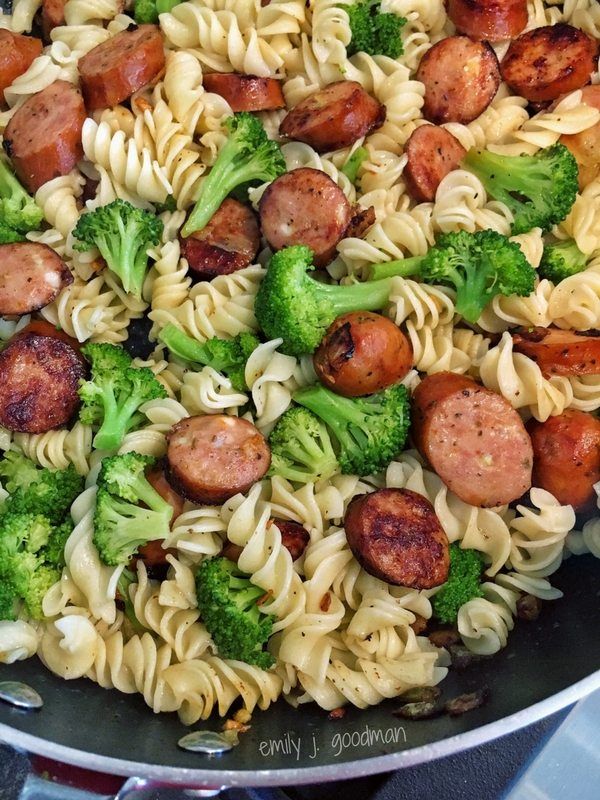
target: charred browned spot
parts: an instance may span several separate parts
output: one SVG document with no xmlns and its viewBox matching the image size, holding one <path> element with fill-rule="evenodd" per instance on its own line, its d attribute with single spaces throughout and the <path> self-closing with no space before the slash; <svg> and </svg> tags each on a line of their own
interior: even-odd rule
<svg viewBox="0 0 600 800">
<path fill-rule="evenodd" d="M 280 531 L 282 538 L 282 545 L 289 551 L 293 561 L 295 561 L 302 556 L 306 548 L 310 541 L 310 536 L 307 530 L 299 523 L 287 520 L 276 519 L 274 521 Z"/>
</svg>

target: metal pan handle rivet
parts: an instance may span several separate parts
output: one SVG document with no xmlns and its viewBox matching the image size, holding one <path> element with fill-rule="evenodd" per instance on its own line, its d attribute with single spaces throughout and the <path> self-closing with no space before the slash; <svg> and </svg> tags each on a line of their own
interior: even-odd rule
<svg viewBox="0 0 600 800">
<path fill-rule="evenodd" d="M 221 734 L 213 731 L 194 731 L 182 737 L 178 742 L 178 746 L 183 749 L 192 752 L 202 753 L 208 755 L 219 755 L 229 751 L 234 747 L 233 743 Z"/>
<path fill-rule="evenodd" d="M 36 690 L 24 683 L 13 681 L 0 681 L 0 700 L 4 701 L 18 708 L 29 710 L 38 709 L 43 706 L 43 700 Z"/>
</svg>

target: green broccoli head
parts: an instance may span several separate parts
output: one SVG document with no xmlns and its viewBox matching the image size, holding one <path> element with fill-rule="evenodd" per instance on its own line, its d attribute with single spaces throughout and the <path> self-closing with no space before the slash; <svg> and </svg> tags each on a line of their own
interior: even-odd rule
<svg viewBox="0 0 600 800">
<path fill-rule="evenodd" d="M 8 510 L 0 519 L 0 584 L 3 588 L 0 594 L 0 618 L 13 619 L 16 611 L 23 600 L 30 616 L 37 619 L 42 618 L 42 601 L 46 592 L 60 577 L 60 571 L 54 564 L 47 562 L 45 550 L 53 534 L 53 526 L 49 519 L 41 515 L 17 513 Z"/>
<path fill-rule="evenodd" d="M 370 55 L 381 55 L 396 59 L 403 54 L 402 30 L 408 20 L 393 13 L 385 13 L 381 11 L 381 0 L 359 0 L 352 4 L 342 6 L 348 15 L 351 33 L 351 40 L 346 52 L 350 56 L 358 52 L 364 52 Z"/>
<path fill-rule="evenodd" d="M 559 241 L 545 245 L 538 271 L 541 277 L 557 283 L 582 271 L 586 268 L 589 257 L 582 253 L 573 239 L 568 239 L 563 241 Z"/>
<path fill-rule="evenodd" d="M 145 475 L 146 468 L 156 463 L 154 458 L 133 452 L 103 459 L 98 479 L 98 490 L 94 518 L 94 542 L 104 563 L 113 566 L 127 563 L 138 549 L 148 541 L 166 538 L 169 532 L 172 515 L 172 507 L 149 483 Z M 145 507 L 140 507 L 138 503 L 143 503 Z"/>
<path fill-rule="evenodd" d="M 454 232 L 442 235 L 423 261 L 421 275 L 426 282 L 449 285 L 456 290 L 456 309 L 468 322 L 475 323 L 488 303 L 497 295 L 527 296 L 534 290 L 536 273 L 525 257 L 519 246 L 504 236 L 492 230 L 483 230 L 471 234 L 465 231 Z"/>
<path fill-rule="evenodd" d="M 259 600 L 265 593 L 263 589 L 251 583 L 248 576 L 238 570 L 236 564 L 222 557 L 207 559 L 201 563 L 196 576 L 198 604 L 202 619 L 217 647 L 220 657 L 242 661 L 266 669 L 273 665 L 275 659 L 263 648 L 272 633 L 273 617 L 262 613 L 259 607 Z"/>
<path fill-rule="evenodd" d="M 40 554 L 43 558 L 45 563 L 56 568 L 61 568 L 65 565 L 64 550 L 66 542 L 73 530 L 73 525 L 71 519 L 66 519 L 65 521 L 52 527 L 48 540 L 40 552 Z"/>
<path fill-rule="evenodd" d="M 145 24 L 157 24 L 160 14 L 169 12 L 182 1 L 180 0 L 135 0 L 134 11 L 134 17 L 135 21 L 138 25 Z"/>
<path fill-rule="evenodd" d="M 481 586 L 483 563 L 482 555 L 478 551 L 471 549 L 461 549 L 460 544 L 456 542 L 450 545 L 450 564 L 448 580 L 431 599 L 433 614 L 441 623 L 455 624 L 460 607 L 473 598 L 484 596 Z"/>
<path fill-rule="evenodd" d="M 312 263 L 312 251 L 307 247 L 299 245 L 285 248 L 274 254 L 269 263 L 267 272 L 259 288 L 255 302 L 255 314 L 261 328 L 270 339 L 283 338 L 282 351 L 291 355 L 298 355 L 314 352 L 330 324 L 340 315 L 355 310 L 380 310 L 388 303 L 391 284 L 389 279 L 347 286 L 327 285 L 312 278 L 308 273 L 315 268 Z"/>
<path fill-rule="evenodd" d="M 309 409 L 325 423 L 333 434 L 338 446 L 337 457 L 342 473 L 362 476 L 376 473 L 384 469 L 403 448 L 410 424 L 410 407 L 406 387 L 398 384 L 369 397 L 353 398 L 341 397 L 319 384 L 299 390 L 293 396 L 294 401 Z"/>
<path fill-rule="evenodd" d="M 10 230 L 14 232 L 13 236 L 26 234 L 27 232 L 39 229 L 43 219 L 43 214 L 42 210 L 20 184 L 4 158 L 0 158 L 0 230 L 2 238 L 2 243 L 9 243 L 13 241 L 22 241 L 22 238 L 10 238 Z"/>
<path fill-rule="evenodd" d="M 173 355 L 191 364 L 211 367 L 229 378 L 233 388 L 237 391 L 243 392 L 248 390 L 245 378 L 245 368 L 247 360 L 260 343 L 259 339 L 253 334 L 244 332 L 228 340 L 214 337 L 202 343 L 191 337 L 170 322 L 159 332 L 159 340 L 164 343 Z"/>
<path fill-rule="evenodd" d="M 486 150 L 470 149 L 463 161 L 463 166 L 478 176 L 489 195 L 505 204 L 513 214 L 514 219 L 511 229 L 513 234 L 525 233 L 535 227 L 548 231 L 567 216 L 575 200 L 578 190 L 578 168 L 576 160 L 567 147 L 559 142 L 532 155 L 509 156 L 496 154 Z"/>
<path fill-rule="evenodd" d="M 94 446 L 101 450 L 114 451 L 120 446 L 127 432 L 138 425 L 144 417 L 139 410 L 140 406 L 151 400 L 167 397 L 166 390 L 148 367 L 134 368 L 130 357 L 122 347 L 106 343 L 92 344 L 84 345 L 82 351 L 91 364 L 91 375 L 90 380 L 82 382 L 78 392 L 82 402 L 79 414 L 81 421 L 87 424 L 100 426 L 94 438 Z"/>
<path fill-rule="evenodd" d="M 160 243 L 164 222 L 150 212 L 137 208 L 127 201 L 118 199 L 110 203 L 80 216 L 73 232 L 74 237 L 80 241 L 74 248 L 83 251 L 97 247 L 111 271 L 119 277 L 125 291 L 139 299 L 142 295 L 142 289 L 148 266 L 147 248 Z"/>
<path fill-rule="evenodd" d="M 203 179 L 196 203 L 181 232 L 184 237 L 204 228 L 228 195 L 238 186 L 254 181 L 268 182 L 273 180 L 286 171 L 286 164 L 280 147 L 276 142 L 269 140 L 261 121 L 251 113 L 241 112 L 226 119 L 225 126 L 228 137 L 207 177 Z"/>
<path fill-rule="evenodd" d="M 331 477 L 338 469 L 337 459 L 325 424 L 306 408 L 294 407 L 284 413 L 269 436 L 269 443 L 271 450 L 271 460 L 270 475 L 279 475 L 290 481 L 306 484 Z"/>
<path fill-rule="evenodd" d="M 46 516 L 52 523 L 60 523 L 75 499 L 83 491 L 84 478 L 78 475 L 73 465 L 63 470 L 54 470 L 38 467 L 30 460 L 20 454 L 9 451 L 0 462 L 0 477 L 5 480 L 5 487 L 10 494 L 3 506 L 4 510 L 14 513 L 39 514 Z"/>
<path fill-rule="evenodd" d="M 8 225 L 1 217 L 0 220 L 0 244 L 9 244 L 26 241 L 26 237 L 22 234 L 10 227 Z"/>
<path fill-rule="evenodd" d="M 166 503 L 167 508 L 159 511 L 148 508 L 142 508 L 134 503 L 119 498 L 109 493 L 105 486 L 100 486 L 97 493 L 94 515 L 94 533 L 93 540 L 103 562 L 111 566 L 127 564 L 138 549 L 149 541 L 160 538 L 165 539 L 169 533 L 172 508 Z"/>
<path fill-rule="evenodd" d="M 443 234 L 425 256 L 418 256 L 374 265 L 371 269 L 371 279 L 376 280 L 386 279 L 392 276 L 404 276 L 417 275 L 426 283 L 447 285 L 456 290 L 456 309 L 468 322 L 475 323 L 488 303 L 497 295 L 509 295 L 528 296 L 535 288 L 536 272 L 526 259 L 519 246 L 504 236 L 492 230 L 483 230 L 472 233 L 460 231 Z"/>
</svg>

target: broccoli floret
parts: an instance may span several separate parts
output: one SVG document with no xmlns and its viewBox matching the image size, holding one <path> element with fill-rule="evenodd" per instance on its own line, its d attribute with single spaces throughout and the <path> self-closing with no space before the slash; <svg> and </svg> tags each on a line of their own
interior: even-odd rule
<svg viewBox="0 0 600 800">
<path fill-rule="evenodd" d="M 30 616 L 37 619 L 42 618 L 42 601 L 46 592 L 60 577 L 60 571 L 47 555 L 45 549 L 53 533 L 53 526 L 49 519 L 41 515 L 8 512 L 0 518 L 0 584 L 3 588 L 0 594 L 0 618 L 13 619 L 21 601 L 23 601 Z"/>
<path fill-rule="evenodd" d="M 229 378 L 233 388 L 237 391 L 243 392 L 248 390 L 244 375 L 246 363 L 253 351 L 259 346 L 260 342 L 258 338 L 252 334 L 244 332 L 228 340 L 215 337 L 203 343 L 199 342 L 186 334 L 170 322 L 159 332 L 159 340 L 165 344 L 173 355 L 191 364 L 211 367 Z"/>
<path fill-rule="evenodd" d="M 282 351 L 294 356 L 314 352 L 330 324 L 341 314 L 357 310 L 380 310 L 388 303 L 391 286 L 391 279 L 344 286 L 324 284 L 306 274 L 315 268 L 312 263 L 312 251 L 306 246 L 297 245 L 279 250 L 270 260 L 267 272 L 259 288 L 255 303 L 255 314 L 261 328 L 270 339 L 282 337 Z"/>
<path fill-rule="evenodd" d="M 159 244 L 163 228 L 162 220 L 147 211 L 137 208 L 127 201 L 117 199 L 109 204 L 98 208 L 93 211 L 80 216 L 72 234 L 81 242 L 75 245 L 75 249 L 83 251 L 97 247 L 109 267 L 120 279 L 124 290 L 137 298 L 141 298 L 143 284 L 148 266 L 147 250 L 150 246 Z"/>
<path fill-rule="evenodd" d="M 589 257 L 582 253 L 574 240 L 569 239 L 545 245 L 538 271 L 541 277 L 557 283 L 584 270 L 587 265 Z"/>
<path fill-rule="evenodd" d="M 247 575 L 239 571 L 235 563 L 223 557 L 216 557 L 202 561 L 196 576 L 196 584 L 199 608 L 202 620 L 217 646 L 220 657 L 227 659 L 234 659 L 266 669 L 273 665 L 274 659 L 263 647 L 272 633 L 273 617 L 262 613 L 259 608 L 258 602 L 265 594 L 264 590 L 252 584 Z"/>
<path fill-rule="evenodd" d="M 350 56 L 358 52 L 364 52 L 370 55 L 381 55 L 396 59 L 404 52 L 401 33 L 408 20 L 393 13 L 381 13 L 381 0 L 359 0 L 355 4 L 342 6 L 348 15 L 351 33 L 351 40 L 346 52 Z"/>
<path fill-rule="evenodd" d="M 268 138 L 263 126 L 258 118 L 247 112 L 241 112 L 230 117 L 224 122 L 228 137 L 207 177 L 203 179 L 196 203 L 181 232 L 184 237 L 204 228 L 227 196 L 239 185 L 258 180 L 262 182 L 271 181 L 286 171 L 286 164 L 279 145 Z"/>
<path fill-rule="evenodd" d="M 342 473 L 363 476 L 379 472 L 386 467 L 404 446 L 410 423 L 410 409 L 407 391 L 403 385 L 398 384 L 371 396 L 359 398 L 348 398 L 340 396 L 320 385 L 316 385 L 298 390 L 293 396 L 294 401 L 306 407 L 326 423 L 333 434 L 338 446 L 337 457 Z"/>
<path fill-rule="evenodd" d="M 488 303 L 498 294 L 528 296 L 534 289 L 536 273 L 517 244 L 493 230 L 485 230 L 472 233 L 464 231 L 452 232 L 439 237 L 435 246 L 431 248 L 426 255 L 374 265 L 371 270 L 371 277 L 376 281 L 391 276 L 417 275 L 427 283 L 448 285 L 456 290 L 456 309 L 469 323 L 475 323 Z"/>
<path fill-rule="evenodd" d="M 160 496 L 144 476 L 144 469 L 155 462 L 154 458 L 134 453 L 128 453 L 103 459 L 98 481 L 98 490 L 94 518 L 94 542 L 104 563 L 113 566 L 127 563 L 140 546 L 153 539 L 165 539 L 169 533 L 172 514 L 172 506 Z M 146 508 L 139 507 L 138 502 L 145 503 Z"/>
<path fill-rule="evenodd" d="M 284 413 L 269 436 L 269 443 L 271 450 L 271 459 L 270 475 L 279 475 L 288 480 L 304 484 L 331 477 L 338 469 L 337 459 L 326 427 L 323 422 L 306 408 L 293 407 Z"/>
<path fill-rule="evenodd" d="M 0 244 L 9 244 L 26 241 L 26 237 L 22 234 L 8 226 L 4 220 L 0 219 Z"/>
<path fill-rule="evenodd" d="M 342 167 L 341 172 L 354 184 L 356 184 L 359 169 L 364 161 L 368 156 L 368 150 L 364 147 L 360 147 L 355 150 Z"/>
<path fill-rule="evenodd" d="M 153 24 L 158 22 L 159 14 L 170 12 L 173 8 L 181 2 L 181 0 L 135 0 L 134 17 L 137 24 Z"/>
<path fill-rule="evenodd" d="M 0 230 L 2 231 L 3 243 L 9 243 L 9 241 L 19 241 L 23 239 L 8 239 L 10 229 L 18 234 L 24 234 L 30 231 L 36 230 L 40 227 L 43 217 L 43 213 L 40 207 L 36 205 L 35 201 L 25 190 L 17 179 L 4 158 L 0 158 Z"/>
<path fill-rule="evenodd" d="M 506 205 L 513 214 L 514 220 L 511 229 L 513 234 L 525 233 L 535 227 L 548 231 L 567 216 L 575 200 L 578 189 L 578 168 L 576 160 L 565 145 L 557 143 L 532 155 L 509 156 L 496 154 L 486 150 L 470 149 L 463 161 L 463 166 L 478 176 L 490 196 Z"/>
<path fill-rule="evenodd" d="M 67 518 L 63 523 L 53 526 L 47 542 L 41 550 L 41 554 L 46 562 L 54 565 L 60 569 L 65 565 L 64 550 L 66 542 L 73 530 L 73 525 L 71 520 Z"/>
<path fill-rule="evenodd" d="M 84 478 L 78 474 L 72 464 L 65 470 L 54 470 L 36 467 L 32 462 L 19 453 L 9 451 L 0 462 L 0 478 L 5 479 L 5 487 L 10 494 L 3 504 L 3 511 L 13 513 L 42 514 L 55 524 L 60 523 L 75 499 L 83 491 Z"/>
<path fill-rule="evenodd" d="M 100 426 L 92 442 L 97 449 L 112 451 L 118 448 L 127 432 L 138 425 L 143 417 L 138 407 L 151 400 L 167 397 L 166 390 L 148 367 L 135 368 L 129 355 L 122 347 L 106 343 L 92 343 L 84 346 L 81 350 L 91 363 L 91 378 L 80 385 L 79 393 L 82 403 L 79 414 L 81 421 L 87 424 Z"/>
<path fill-rule="evenodd" d="M 459 609 L 465 603 L 474 598 L 484 596 L 481 587 L 481 578 L 483 566 L 483 560 L 481 555 L 478 551 L 471 549 L 461 549 L 460 544 L 456 542 L 450 545 L 450 564 L 448 580 L 431 599 L 433 614 L 439 621 L 449 624 L 455 624 Z"/>
</svg>

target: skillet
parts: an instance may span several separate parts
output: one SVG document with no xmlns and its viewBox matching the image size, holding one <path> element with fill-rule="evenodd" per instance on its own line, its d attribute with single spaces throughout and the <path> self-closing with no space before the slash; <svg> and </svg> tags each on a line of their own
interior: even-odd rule
<svg viewBox="0 0 600 800">
<path fill-rule="evenodd" d="M 135 775 L 167 783 L 194 786 L 234 786 L 285 785 L 336 780 L 402 768 L 475 746 L 517 729 L 570 704 L 600 686 L 600 638 L 597 633 L 600 622 L 600 563 L 590 556 L 569 559 L 553 577 L 553 583 L 565 593 L 564 598 L 545 605 L 537 622 L 518 622 L 504 650 L 490 659 L 480 660 L 461 673 L 452 671 L 442 685 L 445 698 L 488 686 L 489 702 L 482 707 L 455 719 L 445 716 L 423 721 L 404 721 L 392 715 L 399 702 L 392 700 L 363 711 L 349 707 L 343 720 L 330 720 L 325 712 L 309 704 L 297 710 L 280 701 L 265 712 L 255 711 L 249 731 L 241 736 L 239 745 L 216 759 L 178 749 L 177 740 L 188 731 L 174 714 L 154 715 L 139 696 L 104 690 L 88 680 L 66 682 L 47 671 L 36 658 L 12 665 L 0 665 L 0 679 L 25 681 L 42 695 L 44 706 L 39 712 L 22 712 L 0 702 L 0 740 L 27 751 L 93 770 L 121 775 Z M 195 724 L 194 730 L 221 730 L 218 718 Z"/>
</svg>

